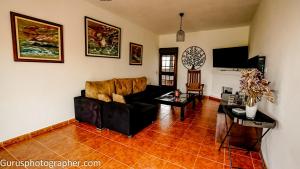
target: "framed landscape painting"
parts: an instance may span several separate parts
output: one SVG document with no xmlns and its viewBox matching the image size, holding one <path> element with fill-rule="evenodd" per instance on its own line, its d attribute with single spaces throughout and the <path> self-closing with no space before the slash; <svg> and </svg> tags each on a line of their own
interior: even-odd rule
<svg viewBox="0 0 300 169">
<path fill-rule="evenodd" d="M 143 50 L 143 46 L 142 45 L 130 42 L 130 46 L 129 44 L 130 48 L 129 59 L 129 64 L 132 65 L 142 65 Z"/>
<path fill-rule="evenodd" d="M 13 12 L 10 12 L 11 20 L 12 35 L 14 56 L 14 61 L 35 62 L 51 62 L 62 63 L 64 62 L 63 43 L 63 26 L 59 24 L 47 21 L 24 15 Z"/>
<path fill-rule="evenodd" d="M 85 17 L 85 48 L 86 56 L 102 57 L 115 58 L 120 58 L 121 44 L 121 28 L 102 22 L 88 17 Z"/>
</svg>

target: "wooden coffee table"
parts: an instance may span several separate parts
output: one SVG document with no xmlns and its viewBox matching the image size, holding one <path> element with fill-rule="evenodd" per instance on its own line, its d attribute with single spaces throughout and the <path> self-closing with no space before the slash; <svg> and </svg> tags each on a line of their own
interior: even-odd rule
<svg viewBox="0 0 300 169">
<path fill-rule="evenodd" d="M 181 93 L 179 97 L 175 97 L 175 92 L 170 92 L 168 93 L 163 95 L 159 97 L 155 98 L 156 102 L 160 104 L 164 104 L 173 106 L 182 108 L 181 109 L 180 114 L 180 120 L 183 121 L 184 119 L 185 107 L 190 103 L 194 104 L 193 105 L 193 109 L 195 108 L 195 104 L 196 94 L 190 93 Z"/>
</svg>

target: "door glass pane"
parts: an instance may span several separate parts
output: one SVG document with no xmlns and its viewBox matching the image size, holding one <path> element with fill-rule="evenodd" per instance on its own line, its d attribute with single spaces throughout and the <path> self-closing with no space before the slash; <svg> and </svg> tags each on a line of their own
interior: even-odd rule
<svg viewBox="0 0 300 169">
<path fill-rule="evenodd" d="M 164 75 L 162 75 L 162 85 L 166 85 L 166 76 Z"/>
<path fill-rule="evenodd" d="M 171 67 L 169 68 L 170 72 L 174 72 L 174 67 Z"/>
<path fill-rule="evenodd" d="M 171 55 L 165 55 L 163 56 L 162 57 L 162 69 L 161 67 L 162 72 L 174 72 L 174 68 L 175 62 L 174 63 L 175 56 Z"/>
<path fill-rule="evenodd" d="M 163 75 L 164 79 L 163 81 L 162 79 L 162 84 L 168 86 L 173 86 L 174 82 L 174 76 L 172 75 Z"/>
</svg>

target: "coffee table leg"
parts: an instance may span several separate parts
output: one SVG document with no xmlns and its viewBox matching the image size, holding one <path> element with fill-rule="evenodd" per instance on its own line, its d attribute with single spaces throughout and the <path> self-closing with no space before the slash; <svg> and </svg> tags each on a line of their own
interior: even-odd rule
<svg viewBox="0 0 300 169">
<path fill-rule="evenodd" d="M 196 102 L 195 97 L 192 102 L 192 107 L 194 111 L 195 107 Z"/>
<path fill-rule="evenodd" d="M 185 107 L 183 107 L 185 106 L 181 107 L 180 118 L 181 121 L 185 120 L 184 119 L 184 111 Z"/>
</svg>

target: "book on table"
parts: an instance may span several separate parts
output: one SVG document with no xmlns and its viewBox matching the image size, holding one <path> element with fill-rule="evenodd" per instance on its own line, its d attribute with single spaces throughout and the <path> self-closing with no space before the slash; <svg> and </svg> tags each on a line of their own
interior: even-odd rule
<svg viewBox="0 0 300 169">
<path fill-rule="evenodd" d="M 234 108 L 233 107 L 232 112 L 238 115 L 244 115 L 246 113 L 245 109 L 239 108 Z"/>
</svg>

